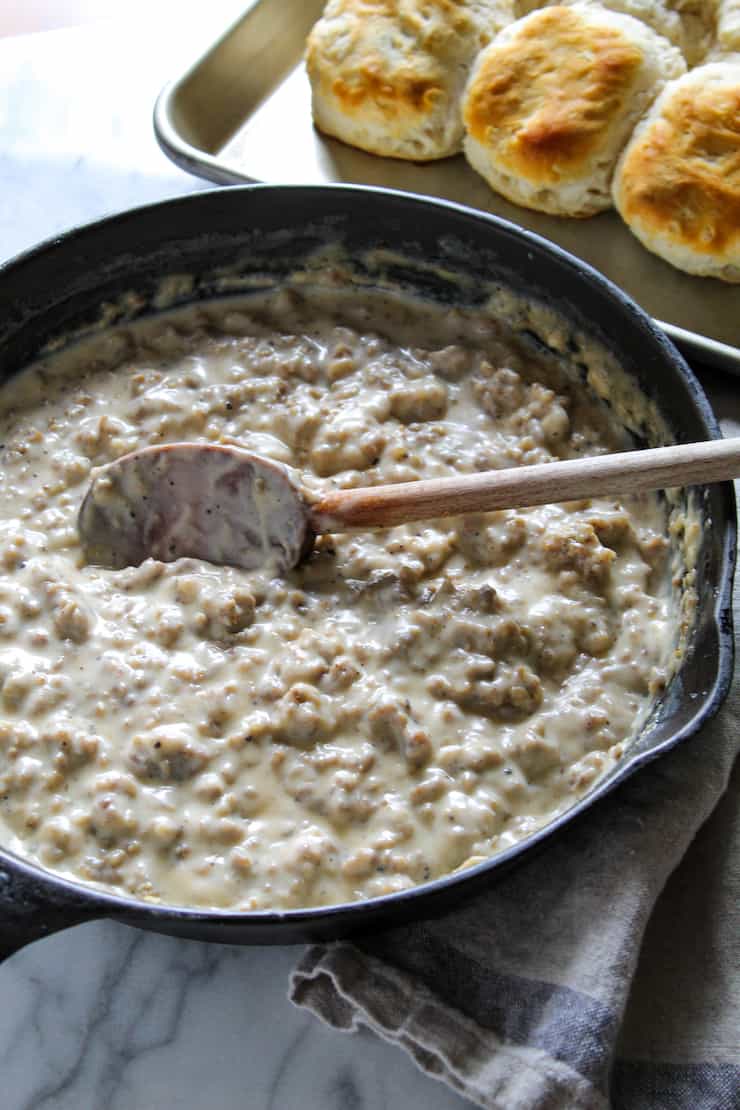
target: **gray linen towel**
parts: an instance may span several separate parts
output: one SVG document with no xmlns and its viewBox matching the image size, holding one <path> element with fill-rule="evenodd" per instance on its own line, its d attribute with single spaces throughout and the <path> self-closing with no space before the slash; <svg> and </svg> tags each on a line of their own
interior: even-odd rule
<svg viewBox="0 0 740 1110">
<path fill-rule="evenodd" d="M 724 709 L 699 735 L 646 768 L 568 828 L 546 849 L 444 918 L 391 930 L 361 941 L 309 947 L 291 979 L 290 998 L 339 1030 L 354 1031 L 362 1024 L 405 1049 L 424 1071 L 441 1079 L 479 1105 L 494 1110 L 586 1110 L 611 1106 L 635 1110 L 736 1110 L 740 1107 L 740 909 L 740 820 L 737 815 L 740 775 L 659 900 L 666 883 L 727 787 L 740 745 L 740 683 L 736 678 Z M 723 412 L 735 415 L 737 400 L 725 391 Z M 740 628 L 740 590 L 736 585 L 735 621 Z M 730 418 L 725 432 L 737 433 L 738 425 Z"/>
</svg>

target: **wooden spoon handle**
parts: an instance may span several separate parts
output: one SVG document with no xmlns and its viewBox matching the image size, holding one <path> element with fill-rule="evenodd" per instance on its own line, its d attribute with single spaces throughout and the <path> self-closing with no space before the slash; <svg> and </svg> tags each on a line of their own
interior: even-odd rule
<svg viewBox="0 0 740 1110">
<path fill-rule="evenodd" d="M 311 524 L 316 532 L 340 532 L 349 529 L 387 527 L 402 523 L 453 515 L 560 502 L 597 496 L 660 489 L 726 480 L 740 475 L 740 437 L 582 458 L 451 477 L 331 492 L 312 505 Z"/>
</svg>

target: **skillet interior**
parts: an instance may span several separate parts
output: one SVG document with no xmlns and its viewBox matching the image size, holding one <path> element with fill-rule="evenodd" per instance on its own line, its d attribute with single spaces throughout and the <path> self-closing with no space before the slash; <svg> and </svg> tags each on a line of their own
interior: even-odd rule
<svg viewBox="0 0 740 1110">
<path fill-rule="evenodd" d="M 128 212 L 72 232 L 25 255 L 0 270 L 0 380 L 32 361 L 46 345 L 99 322 L 105 304 L 109 322 L 148 314 L 163 308 L 161 279 L 168 275 L 192 275 L 192 283 L 172 282 L 167 308 L 287 276 L 328 244 L 340 241 L 350 257 L 361 259 L 370 251 L 385 250 L 384 276 L 413 293 L 446 302 L 481 299 L 484 282 L 496 281 L 546 303 L 613 352 L 659 406 L 678 442 L 717 437 L 718 427 L 698 383 L 672 345 L 627 298 L 588 267 L 536 237 L 503 222 L 456 206 L 378 190 L 349 187 L 288 187 L 257 186 L 198 194 Z M 732 670 L 731 584 L 734 559 L 734 497 L 730 484 L 702 489 L 703 545 L 697 570 L 698 614 L 684 664 L 627 756 L 576 805 L 533 836 L 474 868 L 399 894 L 363 903 L 286 912 L 242 914 L 151 906 L 66 881 L 0 850 L 0 950 L 8 948 L 79 920 L 110 917 L 161 931 L 233 943 L 281 943 L 340 936 L 442 911 L 456 899 L 482 886 L 597 800 L 639 767 L 692 734 L 717 709 L 727 689 Z M 364 278 L 376 280 L 370 263 L 365 262 Z"/>
</svg>

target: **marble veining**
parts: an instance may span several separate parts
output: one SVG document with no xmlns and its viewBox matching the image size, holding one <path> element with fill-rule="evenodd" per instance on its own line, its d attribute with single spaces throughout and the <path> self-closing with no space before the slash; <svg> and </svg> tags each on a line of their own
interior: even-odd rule
<svg viewBox="0 0 740 1110">
<path fill-rule="evenodd" d="M 427 1110 L 452 1110 L 469 1104 L 417 1072 L 405 1055 L 368 1033 L 339 1035 L 288 1003 L 285 994 L 288 975 L 299 954 L 298 948 L 235 948 L 158 936 L 108 922 L 85 924 L 20 951 L 0 968 L 0 1074 L 2 1078 L 0 1105 L 5 1110 L 192 1110 L 207 1106 L 225 1110 L 375 1110 L 423 1103 Z"/>
<path fill-rule="evenodd" d="M 416 1070 L 404 1053 L 367 1033 L 336 1034 L 286 1000 L 287 981 L 300 949 L 222 947 L 143 933 L 111 922 L 96 922 L 59 933 L 18 952 L 0 967 L 0 1110 L 338 1110 L 461 1110 L 470 1104 Z M 152 104 L 161 84 L 182 69 L 243 6 L 243 0 L 210 0 L 209 5 L 186 5 L 175 35 L 150 23 L 61 31 L 0 41 L 0 261 L 65 228 L 129 206 L 206 187 L 173 167 L 158 149 L 150 125 Z M 726 402 L 737 394 L 718 378 L 714 384 Z"/>
<path fill-rule="evenodd" d="M 147 934 L 108 921 L 64 931 L 20 951 L 0 966 L 0 1110 L 332 1110 L 382 1110 L 399 1107 L 451 1110 L 470 1105 L 439 1084 L 421 1074 L 403 1053 L 369 1034 L 339 1035 L 287 1002 L 288 975 L 301 949 L 223 947 Z M 188 5 L 175 34 L 151 24 L 73 29 L 0 41 L 0 261 L 70 226 L 131 206 L 208 187 L 176 169 L 158 149 L 151 128 L 151 109 L 160 86 L 177 73 L 244 7 L 243 0 L 212 0 L 206 8 Z"/>
</svg>

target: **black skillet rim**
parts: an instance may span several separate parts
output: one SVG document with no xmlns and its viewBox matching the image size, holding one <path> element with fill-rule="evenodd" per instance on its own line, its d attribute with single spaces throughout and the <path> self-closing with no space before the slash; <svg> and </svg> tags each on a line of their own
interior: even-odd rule
<svg viewBox="0 0 740 1110">
<path fill-rule="evenodd" d="M 313 926 L 335 936 L 358 931 L 374 920 L 421 918 L 432 913 L 444 901 L 446 905 L 480 889 L 577 818 L 641 768 L 695 734 L 717 712 L 728 691 L 733 672 L 734 642 L 731 601 L 736 551 L 736 516 L 733 484 L 722 483 L 726 517 L 720 573 L 713 610 L 713 622 L 717 635 L 715 678 L 693 717 L 658 745 L 624 760 L 612 774 L 551 822 L 516 844 L 476 865 L 400 892 L 363 901 L 280 911 L 228 911 L 153 903 L 109 893 L 38 866 L 0 846 L 0 909 L 4 887 L 18 881 L 20 890 L 40 913 L 47 907 L 54 912 L 73 911 L 69 924 L 82 919 L 113 918 L 167 933 L 180 924 L 197 935 L 198 927 L 227 930 L 223 940 L 241 942 L 251 930 L 260 934 L 259 944 L 274 929 L 274 943 L 290 943 L 288 935 L 310 937 Z M 572 269 L 618 303 L 685 383 L 710 438 L 721 438 L 720 428 L 699 381 L 669 339 L 636 303 L 601 273 L 545 238 L 501 218 L 453 202 L 377 187 L 339 184 L 327 186 L 293 186 L 256 184 L 220 189 L 208 189 L 131 208 L 79 226 L 52 237 L 0 265 L 0 285 L 12 281 L 13 271 L 58 249 L 139 215 L 202 203 L 209 196 L 215 204 L 223 193 L 249 195 L 259 192 L 300 195 L 325 194 L 384 197 L 396 203 L 435 208 L 462 217 L 494 225 L 501 232 L 554 256 L 559 264 Z"/>
</svg>

